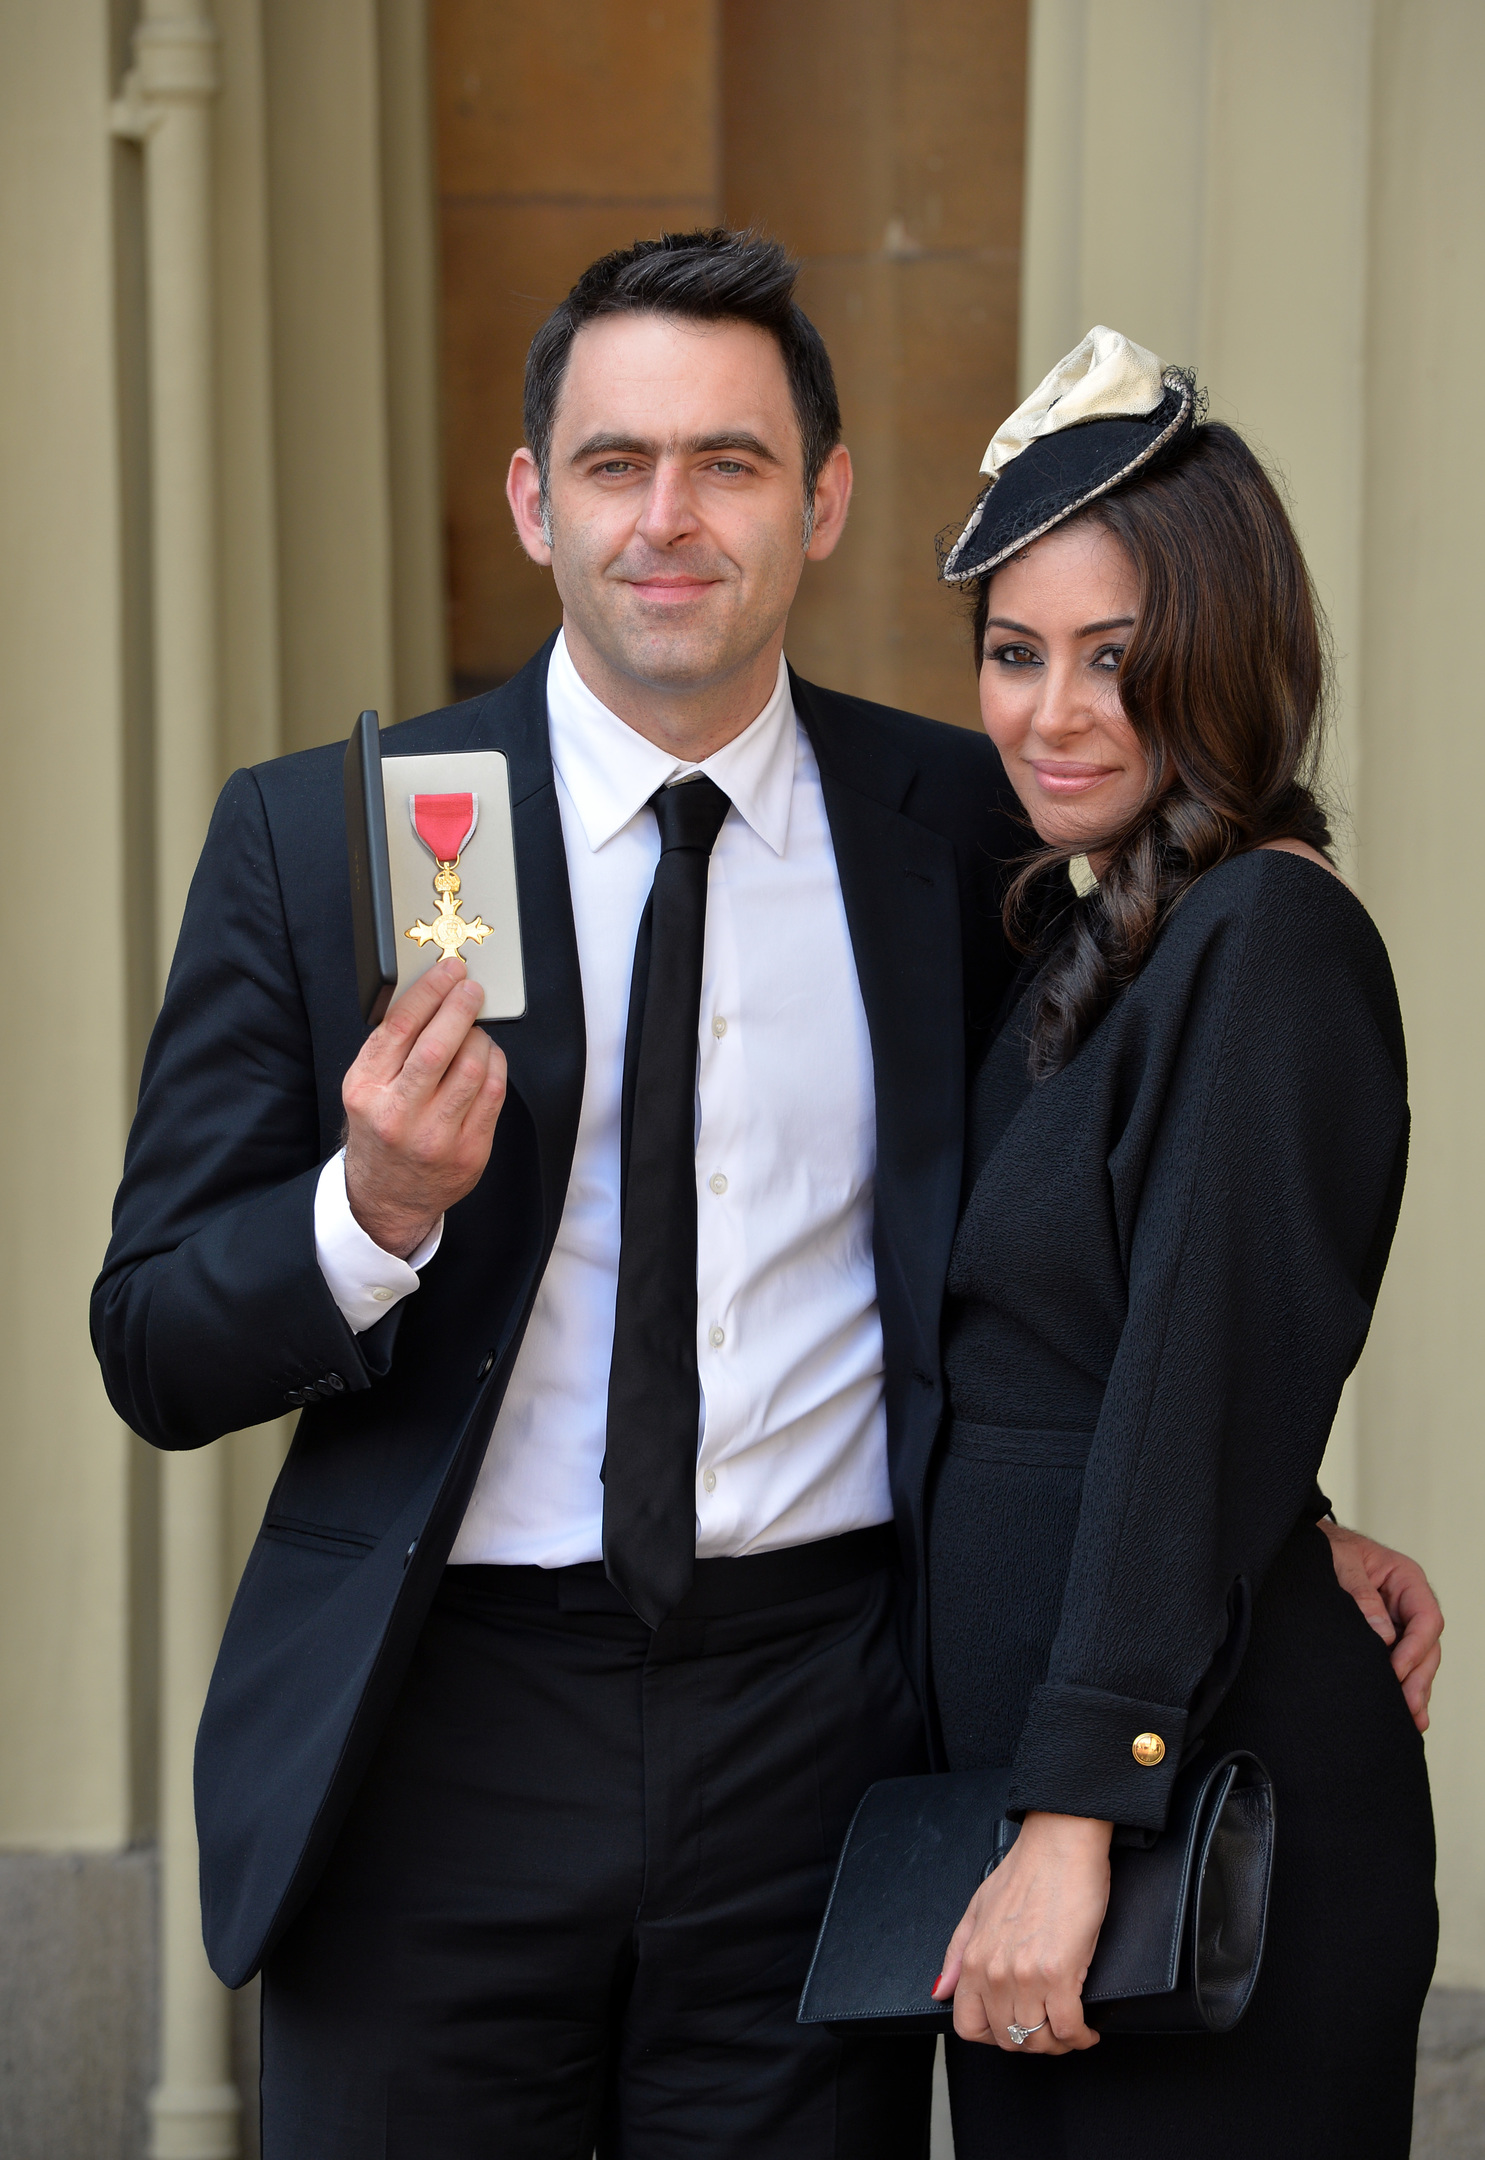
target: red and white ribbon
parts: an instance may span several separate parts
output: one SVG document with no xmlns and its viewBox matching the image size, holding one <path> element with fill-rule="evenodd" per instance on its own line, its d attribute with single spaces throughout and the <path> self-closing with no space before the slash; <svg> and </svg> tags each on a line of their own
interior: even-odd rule
<svg viewBox="0 0 1485 2160">
<path fill-rule="evenodd" d="M 419 838 L 438 862 L 449 863 L 457 860 L 475 831 L 478 818 L 478 798 L 474 792 L 409 795 L 409 807 L 413 826 Z"/>
</svg>

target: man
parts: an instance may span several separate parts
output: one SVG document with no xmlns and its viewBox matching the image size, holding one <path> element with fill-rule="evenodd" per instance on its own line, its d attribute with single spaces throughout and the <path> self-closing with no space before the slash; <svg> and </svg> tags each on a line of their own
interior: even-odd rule
<svg viewBox="0 0 1485 2160">
<path fill-rule="evenodd" d="M 356 1011 L 337 748 L 281 760 L 228 783 L 201 864 L 148 1063 L 94 1329 L 113 1401 L 138 1431 L 173 1447 L 306 1406 L 227 1627 L 197 1751 L 204 1918 L 212 1964 L 233 1985 L 263 1964 L 266 2160 L 695 2153 L 898 2160 L 925 2144 L 927 2053 L 797 2027 L 793 2014 L 841 1834 L 866 1784 L 924 1764 L 916 1500 L 939 1419 L 938 1312 L 959 1192 L 964 1087 L 1010 967 L 998 930 L 998 865 L 1022 845 L 984 739 L 807 686 L 783 666 L 784 624 L 803 565 L 835 548 L 852 487 L 827 355 L 792 299 L 793 267 L 772 243 L 708 232 L 643 244 L 594 265 L 534 340 L 509 495 L 522 545 L 556 577 L 565 628 L 504 690 L 396 729 L 389 752 L 499 748 L 510 762 L 528 999 L 523 1019 L 486 1026 L 457 961 L 422 977 L 367 1040 Z"/>
</svg>

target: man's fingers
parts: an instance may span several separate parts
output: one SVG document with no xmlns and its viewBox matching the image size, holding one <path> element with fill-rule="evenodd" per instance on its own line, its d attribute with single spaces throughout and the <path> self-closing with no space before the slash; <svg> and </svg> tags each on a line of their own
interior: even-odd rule
<svg viewBox="0 0 1485 2160">
<path fill-rule="evenodd" d="M 467 1113 L 482 1091 L 489 1067 L 491 1045 L 477 1028 L 471 1028 L 455 1052 L 429 1103 L 425 1118 L 439 1136 L 440 1146 L 446 1146 L 451 1132 L 463 1125 Z"/>
<path fill-rule="evenodd" d="M 479 1030 L 474 1028 L 452 1063 L 423 1119 L 436 1119 L 443 1145 L 455 1144 L 463 1152 L 487 1150 L 505 1098 L 507 1079 L 506 1059 L 498 1046 Z"/>
<path fill-rule="evenodd" d="M 1393 1649 L 1391 1661 L 1399 1679 L 1404 1679 L 1431 1654 L 1436 1658 L 1441 1654 L 1440 1640 L 1441 1628 L 1434 1624 L 1430 1616 L 1418 1615 L 1409 1620 Z"/>
<path fill-rule="evenodd" d="M 1441 1651 L 1436 1643 L 1404 1678 L 1400 1673 L 1405 1701 L 1419 1731 L 1427 1731 L 1429 1723 L 1429 1705 L 1432 1685 L 1441 1661 Z"/>
<path fill-rule="evenodd" d="M 407 1050 L 402 1067 L 387 1091 L 392 1101 L 402 1112 L 417 1112 L 431 1100 L 473 1028 L 483 996 L 481 986 L 463 980 L 450 988 L 440 1005 Z"/>
<path fill-rule="evenodd" d="M 456 958 L 447 958 L 421 976 L 393 1003 L 383 1020 L 368 1038 L 357 1060 L 367 1077 L 385 1085 L 401 1071 L 409 1050 L 451 992 L 466 979 L 464 963 Z"/>
<path fill-rule="evenodd" d="M 1363 1577 L 1358 1577 L 1354 1585 L 1346 1585 L 1366 1620 L 1389 1646 L 1397 1640 L 1397 1629 L 1383 1599 L 1374 1587 Z"/>
</svg>

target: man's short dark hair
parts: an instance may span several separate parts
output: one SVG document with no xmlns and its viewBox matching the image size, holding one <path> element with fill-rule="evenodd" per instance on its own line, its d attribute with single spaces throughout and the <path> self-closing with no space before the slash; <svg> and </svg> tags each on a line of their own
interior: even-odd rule
<svg viewBox="0 0 1485 2160">
<path fill-rule="evenodd" d="M 523 413 L 526 438 L 539 469 L 544 507 L 548 496 L 550 449 L 557 402 L 575 334 L 588 323 L 607 314 L 647 313 L 700 322 L 742 321 L 765 330 L 778 340 L 801 433 L 806 524 L 810 522 L 819 472 L 841 436 L 840 412 L 832 366 L 822 338 L 792 297 L 799 266 L 779 243 L 752 232 L 713 228 L 638 241 L 593 263 L 536 333 L 526 359 Z"/>
</svg>

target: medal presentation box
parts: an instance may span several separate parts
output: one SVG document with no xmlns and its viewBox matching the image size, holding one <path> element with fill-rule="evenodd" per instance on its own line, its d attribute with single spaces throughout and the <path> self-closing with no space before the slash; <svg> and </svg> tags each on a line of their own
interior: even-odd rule
<svg viewBox="0 0 1485 2160">
<path fill-rule="evenodd" d="M 461 752 L 382 758 L 375 713 L 362 713 L 346 749 L 345 799 L 359 999 L 368 1027 L 378 1024 L 391 1002 L 447 953 L 456 954 L 485 992 L 481 1021 L 519 1019 L 526 1004 L 507 758 L 499 751 Z"/>
</svg>

